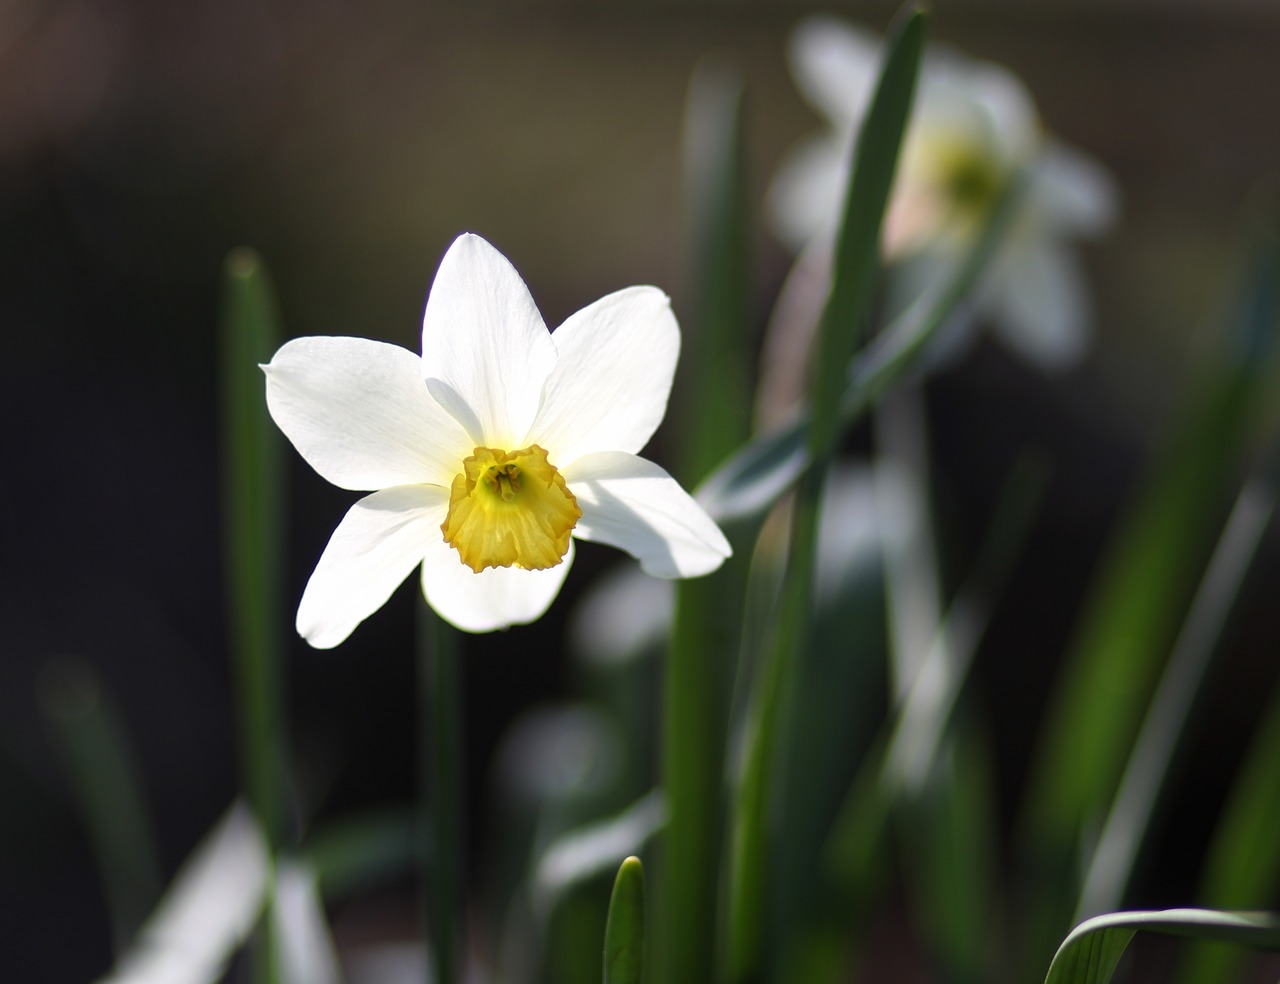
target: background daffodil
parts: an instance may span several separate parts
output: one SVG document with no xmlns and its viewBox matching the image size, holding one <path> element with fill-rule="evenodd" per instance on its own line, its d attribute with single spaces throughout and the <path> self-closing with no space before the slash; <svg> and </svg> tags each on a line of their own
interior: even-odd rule
<svg viewBox="0 0 1280 984">
<path fill-rule="evenodd" d="M 573 561 L 573 537 L 607 543 L 632 553 L 650 575 L 667 578 L 699 576 L 717 569 L 731 550 L 717 526 L 662 468 L 638 455 L 664 416 L 680 346 L 679 328 L 665 294 L 654 287 L 631 287 L 612 293 L 579 311 L 550 334 L 517 270 L 484 239 L 468 233 L 456 239 L 442 260 L 425 307 L 421 358 L 397 345 L 351 337 L 307 337 L 288 342 L 265 367 L 268 407 L 276 423 L 319 475 L 345 489 L 373 492 L 353 505 L 333 534 L 302 595 L 296 630 L 317 648 L 331 648 L 344 640 L 420 564 L 424 597 L 443 618 L 466 631 L 488 631 L 535 620 L 551 605 Z"/>
<path fill-rule="evenodd" d="M 1085 278 L 1068 240 L 1101 234 L 1114 222 L 1117 206 L 1113 179 L 1098 163 L 1045 134 L 1031 96 L 1018 78 L 1002 67 L 940 46 L 926 52 L 910 124 L 902 146 L 894 191 L 884 222 L 884 255 L 896 264 L 895 291 L 908 301 L 957 263 L 1009 181 L 1022 170 L 1028 179 L 1019 214 L 975 298 L 975 308 L 1013 351 L 1045 369 L 1073 365 L 1088 349 L 1091 315 Z M 802 143 L 784 163 L 770 190 L 770 215 L 777 235 L 795 250 L 806 250 L 801 262 L 825 270 L 853 148 L 879 72 L 882 44 L 875 36 L 828 16 L 803 20 L 790 39 L 791 69 L 803 94 L 830 123 L 828 129 Z"/>
</svg>

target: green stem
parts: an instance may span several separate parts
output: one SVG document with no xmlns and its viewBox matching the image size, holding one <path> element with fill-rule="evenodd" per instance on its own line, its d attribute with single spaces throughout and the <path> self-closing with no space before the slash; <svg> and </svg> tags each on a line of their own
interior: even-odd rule
<svg viewBox="0 0 1280 984">
<path fill-rule="evenodd" d="M 458 667 L 458 640 L 451 628 L 424 604 L 419 611 L 419 678 L 421 826 L 428 848 L 422 852 L 422 871 L 427 937 L 430 941 L 435 984 L 453 984 L 462 979 L 460 945 L 465 938 L 463 917 L 465 850 L 463 839 L 463 767 L 461 690 Z"/>
<path fill-rule="evenodd" d="M 267 361 L 279 343 L 277 302 L 260 256 L 243 247 L 230 253 L 225 263 L 220 347 L 221 351 L 223 500 L 225 529 L 225 567 L 239 731 L 240 768 L 244 791 L 274 858 L 287 839 L 289 822 L 283 692 L 283 591 L 282 560 L 283 473 L 279 435 L 269 417 L 263 396 L 260 363 Z M 263 917 L 253 945 L 252 977 L 261 984 L 274 984 L 279 978 L 273 892 L 269 891 Z"/>
<path fill-rule="evenodd" d="M 241 770 L 246 793 L 272 851 L 280 849 L 287 829 L 286 773 L 283 754 L 284 720 L 282 689 L 283 642 L 280 631 L 283 607 L 282 548 L 283 477 L 279 436 L 266 411 L 259 363 L 267 361 L 278 344 L 279 332 L 275 297 L 260 257 L 249 249 L 234 250 L 225 263 L 221 340 L 222 428 L 227 589 L 239 719 Z"/>
</svg>

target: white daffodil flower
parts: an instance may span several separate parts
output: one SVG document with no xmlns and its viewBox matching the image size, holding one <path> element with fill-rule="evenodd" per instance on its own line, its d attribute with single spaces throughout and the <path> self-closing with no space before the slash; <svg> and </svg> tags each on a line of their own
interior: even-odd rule
<svg viewBox="0 0 1280 984">
<path fill-rule="evenodd" d="M 637 557 L 646 573 L 663 578 L 694 577 L 716 570 L 732 551 L 717 525 L 662 468 L 638 455 L 664 416 L 680 346 L 679 328 L 665 294 L 652 286 L 620 289 L 581 310 L 550 334 L 517 270 L 485 240 L 468 233 L 454 241 L 441 263 L 425 306 L 421 358 L 394 344 L 350 337 L 307 337 L 288 342 L 265 367 L 268 405 L 273 418 L 308 463 L 333 485 L 373 493 L 355 503 L 335 530 L 303 593 L 296 620 L 298 632 L 318 649 L 339 645 L 420 564 L 425 599 L 446 620 L 465 631 L 489 631 L 535 620 L 550 606 L 573 562 L 575 538 L 615 545 Z"/>
<path fill-rule="evenodd" d="M 1107 172 L 1089 158 L 1045 136 L 1030 94 L 1015 76 L 995 64 L 971 60 L 946 48 L 933 48 L 925 55 L 884 226 L 884 254 L 897 263 L 909 297 L 961 257 L 1013 174 L 1026 168 L 1030 182 L 1020 210 L 975 297 L 976 308 L 1015 352 L 1046 368 L 1063 368 L 1075 362 L 1089 347 L 1090 315 L 1084 278 L 1067 240 L 1099 234 L 1113 222 L 1117 211 L 1115 185 Z M 872 95 L 883 51 L 879 39 L 832 18 L 817 17 L 802 21 L 790 39 L 791 69 L 803 94 L 830 122 L 829 130 L 804 142 L 783 164 L 770 190 L 769 211 L 778 236 L 795 250 L 830 242 L 838 220 L 855 140 Z M 809 251 L 809 262 L 824 263 L 826 250 Z"/>
</svg>

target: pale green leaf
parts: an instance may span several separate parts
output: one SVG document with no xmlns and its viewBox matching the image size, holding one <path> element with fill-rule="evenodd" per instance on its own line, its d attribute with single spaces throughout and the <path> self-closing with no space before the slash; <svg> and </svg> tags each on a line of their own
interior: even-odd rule
<svg viewBox="0 0 1280 984">
<path fill-rule="evenodd" d="M 1132 937 L 1139 931 L 1153 932 L 1195 939 L 1225 942 L 1255 949 L 1280 950 L 1280 917 L 1270 913 L 1243 913 L 1201 909 L 1171 909 L 1169 910 L 1122 912 L 1097 916 L 1082 923 L 1071 932 L 1055 954 L 1045 980 L 1046 984 L 1108 984 Z"/>
<path fill-rule="evenodd" d="M 605 934 L 603 984 L 641 984 L 644 960 L 645 901 L 643 868 L 639 858 L 632 856 L 625 859 L 619 868 L 613 888 Z"/>
</svg>

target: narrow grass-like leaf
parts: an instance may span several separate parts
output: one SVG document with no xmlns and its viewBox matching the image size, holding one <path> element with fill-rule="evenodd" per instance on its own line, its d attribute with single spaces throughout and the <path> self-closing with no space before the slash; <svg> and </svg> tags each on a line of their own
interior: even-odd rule
<svg viewBox="0 0 1280 984">
<path fill-rule="evenodd" d="M 1232 786 L 1211 841 L 1202 870 L 1198 899 L 1206 905 L 1251 908 L 1274 905 L 1280 892 L 1280 769 L 1277 765 L 1277 751 L 1280 747 L 1280 690 L 1277 690 Z M 1208 944 L 1191 947 L 1177 977 L 1178 984 L 1213 984 L 1238 978 L 1239 950 Z"/>
<path fill-rule="evenodd" d="M 754 980 L 777 954 L 768 951 L 791 930 L 786 918 L 765 920 L 770 833 L 778 790 L 782 788 L 779 736 L 786 733 L 797 668 L 808 643 L 821 490 L 842 424 L 839 408 L 850 361 L 871 303 L 872 289 L 879 266 L 880 229 L 914 92 L 924 40 L 924 14 L 912 9 L 899 22 L 888 44 L 884 65 L 858 139 L 835 250 L 832 283 L 819 328 L 804 443 L 811 460 L 793 504 L 790 548 L 779 615 L 747 724 L 745 762 L 734 808 L 725 967 L 730 981 Z"/>
<path fill-rule="evenodd" d="M 960 984 L 980 984 L 993 978 L 993 913 L 997 864 L 997 812 L 992 756 L 971 718 L 963 715 L 950 730 L 923 791 L 901 805 L 899 831 L 906 835 L 902 852 L 907 877 L 908 903 L 936 970 L 937 979 Z"/>
<path fill-rule="evenodd" d="M 953 600 L 918 673 L 899 710 L 885 750 L 885 791 L 895 796 L 920 791 L 935 764 L 943 738 L 990 617 L 993 600 L 998 597 L 1026 538 L 1048 485 L 1049 469 L 1044 459 L 1030 453 L 1019 460 L 1005 482 L 969 577 Z"/>
<path fill-rule="evenodd" d="M 1118 909 L 1180 736 L 1223 627 L 1276 506 L 1277 489 L 1273 483 L 1257 477 L 1249 481 L 1241 491 L 1194 600 L 1140 732 L 1086 875 L 1078 912 L 1078 919 Z"/>
<path fill-rule="evenodd" d="M 419 851 L 421 888 L 424 904 L 426 938 L 431 941 L 430 950 L 436 984 L 453 984 L 462 979 L 461 947 L 466 936 L 464 870 L 465 847 L 462 702 L 458 634 L 423 601 L 417 607 L 419 767 L 419 824 L 424 846 Z"/>
<path fill-rule="evenodd" d="M 786 832 L 771 845 L 766 916 L 778 941 L 781 980 L 805 979 L 794 973 L 795 955 L 823 904 L 822 848 L 851 782 L 885 714 L 884 649 L 885 628 L 880 516 L 876 509 L 873 469 L 840 461 L 830 470 L 823 495 L 812 624 L 805 658 L 799 662 L 794 683 L 794 706 L 803 710 L 780 740 L 780 783 L 776 804 L 778 829 Z"/>
<path fill-rule="evenodd" d="M 1269 241 L 1252 253 L 1242 289 L 1227 319 L 1219 358 L 1206 362 L 1204 379 L 1168 449 L 1152 471 L 1118 529 L 1071 645 L 1032 767 L 1022 838 L 1027 868 L 1035 883 L 1026 910 L 1032 922 L 1024 934 L 1029 944 L 1028 970 L 1040 964 L 1065 928 L 1078 899 L 1071 882 L 1079 864 L 1076 854 L 1083 830 L 1100 823 L 1117 786 L 1162 658 L 1166 655 L 1211 548 L 1213 534 L 1227 506 L 1227 484 L 1255 423 L 1257 402 L 1275 380 L 1272 355 L 1280 332 L 1280 251 Z"/>
<path fill-rule="evenodd" d="M 691 318 L 686 318 L 677 401 L 682 423 L 678 452 L 681 472 L 688 483 L 696 482 L 747 436 L 750 413 L 750 360 L 754 347 L 751 327 L 752 293 L 749 215 L 747 202 L 743 110 L 744 91 L 740 73 L 721 63 L 706 60 L 696 68 L 689 89 L 684 132 L 686 200 L 691 257 Z"/>
<path fill-rule="evenodd" d="M 1202 904 L 1221 908 L 1246 909 L 1275 905 L 1280 889 L 1280 812 L 1280 770 L 1277 766 L 1277 751 L 1280 747 L 1280 688 L 1272 698 L 1223 807 L 1203 865 L 1197 899 Z M 1177 977 L 1179 984 L 1213 984 L 1238 977 L 1239 951 L 1217 945 L 1205 944 L 1191 947 Z M 1266 477 L 1273 488 L 1279 479 L 1275 469 L 1280 457 L 1273 453 Z M 1280 248 L 1273 221 L 1269 244 L 1273 251 Z M 1280 292 L 1280 276 L 1273 283 Z M 1272 294 L 1272 307 L 1280 302 Z"/>
<path fill-rule="evenodd" d="M 723 813 L 721 796 L 731 657 L 738 649 L 746 563 L 738 550 L 715 577 L 678 581 L 675 619 L 663 683 L 662 781 L 669 811 L 657 886 L 660 901 L 656 958 L 662 980 L 694 983 L 712 979 L 717 897 L 716 875 Z M 695 73 L 690 86 L 685 128 L 686 190 L 692 257 L 693 321 L 687 323 L 679 389 L 681 470 L 691 479 L 698 478 L 747 436 L 749 413 L 750 289 L 741 78 L 725 67 L 704 62 Z"/>
<path fill-rule="evenodd" d="M 160 896 L 161 882 L 152 823 L 144 801 L 139 769 L 112 701 L 103 690 L 90 663 L 78 659 L 63 658 L 44 665 L 38 681 L 41 706 L 61 748 L 72 785 L 90 840 L 106 900 L 114 947 L 118 954 L 129 941 Z"/>
<path fill-rule="evenodd" d="M 847 378 L 847 368 L 860 340 L 880 265 L 879 256 L 882 223 L 897 166 L 898 154 L 912 106 L 925 32 L 925 15 L 917 8 L 904 14 L 889 41 L 880 78 L 860 131 L 835 249 L 832 283 L 817 335 L 809 404 L 811 413 L 806 444 L 812 456 L 829 454 L 842 428 L 837 411 Z"/>
<path fill-rule="evenodd" d="M 1026 186 L 1024 177 L 1011 182 L 999 204 L 992 210 L 979 236 L 949 279 L 924 293 L 883 332 L 871 340 L 855 359 L 844 382 L 837 415 L 842 428 L 857 422 L 887 388 L 915 365 L 932 340 L 957 311 L 986 269 L 1015 216 Z M 809 417 L 807 411 L 777 430 L 753 439 L 722 462 L 697 488 L 696 497 L 718 521 L 744 519 L 762 516 L 787 492 L 812 461 L 804 440 Z"/>
<path fill-rule="evenodd" d="M 890 616 L 893 691 L 904 711 L 890 741 L 880 793 L 894 805 L 910 906 L 940 978 L 958 984 L 990 979 L 990 919 L 995 890 L 995 793 L 981 733 L 963 718 L 953 727 L 953 715 L 991 608 L 990 599 L 998 594 L 1046 486 L 1047 470 L 1039 459 L 1024 456 L 1007 481 L 973 572 L 940 627 L 941 589 L 929 496 L 928 444 L 921 387 L 909 382 L 886 394 L 876 413 L 882 498 L 903 514 L 901 529 L 887 536 L 885 572 Z"/>
<path fill-rule="evenodd" d="M 825 911 L 806 928 L 790 979 L 827 979 L 857 943 L 849 927 L 864 924 L 887 868 L 890 822 L 905 804 L 919 803 L 939 773 L 953 714 L 990 616 L 992 599 L 999 597 L 1047 487 L 1048 470 L 1043 460 L 1030 454 L 1018 462 L 1003 489 L 970 574 L 952 602 L 910 693 L 870 748 L 845 798 L 824 848 L 824 866 L 828 888 Z M 956 800 L 951 804 L 980 829 L 984 800 Z M 952 922 L 958 923 L 972 912 L 953 915 Z"/>
<path fill-rule="evenodd" d="M 1280 950 L 1280 917 L 1269 913 L 1247 913 L 1200 909 L 1172 909 L 1168 910 L 1121 912 L 1097 916 L 1080 924 L 1068 935 L 1054 956 L 1045 980 L 1047 984 L 1108 984 L 1132 937 L 1139 931 L 1152 932 L 1194 939 L 1220 941 L 1254 949 Z"/>
<path fill-rule="evenodd" d="M 630 856 L 622 862 L 614 884 L 606 926 L 603 963 L 603 984 L 641 984 L 644 959 L 644 943 L 645 901 L 643 867 L 638 857 Z"/>
<path fill-rule="evenodd" d="M 226 574 L 230 635 L 237 684 L 241 767 L 246 794 L 273 849 L 284 841 L 287 819 L 286 772 L 283 756 L 285 733 L 282 691 L 284 614 L 282 570 L 283 472 L 280 437 L 267 412 L 260 364 L 269 360 L 280 343 L 277 304 L 261 258 L 249 249 L 236 249 L 225 262 L 220 335 L 221 427 Z"/>
</svg>

